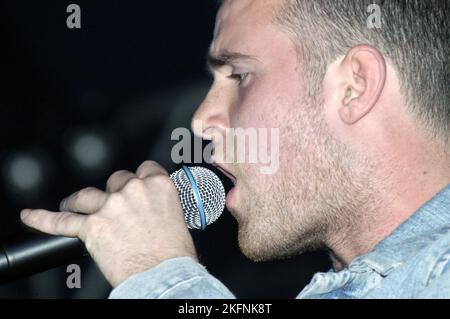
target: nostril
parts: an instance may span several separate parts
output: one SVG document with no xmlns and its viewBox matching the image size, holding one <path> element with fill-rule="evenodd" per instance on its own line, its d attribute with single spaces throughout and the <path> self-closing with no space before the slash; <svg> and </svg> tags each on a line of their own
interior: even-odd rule
<svg viewBox="0 0 450 319">
<path fill-rule="evenodd" d="M 194 134 L 195 135 L 200 138 L 205 138 L 203 121 L 199 120 L 197 120 L 194 118 L 191 124 L 191 128 Z"/>
<path fill-rule="evenodd" d="M 203 135 L 204 139 L 206 139 L 214 142 L 216 140 L 220 140 L 222 133 L 221 129 L 216 127 L 209 127 L 204 130 Z"/>
</svg>

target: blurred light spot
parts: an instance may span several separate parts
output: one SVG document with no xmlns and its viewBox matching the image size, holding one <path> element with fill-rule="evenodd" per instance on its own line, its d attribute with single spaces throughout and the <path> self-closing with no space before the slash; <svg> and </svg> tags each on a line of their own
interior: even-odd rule
<svg viewBox="0 0 450 319">
<path fill-rule="evenodd" d="M 42 166 L 39 161 L 34 158 L 30 156 L 22 155 L 17 155 L 11 159 L 8 165 L 7 171 L 9 171 L 9 181 L 12 187 L 22 191 L 29 191 L 37 188 L 42 183 L 43 179 L 43 170 Z"/>
<path fill-rule="evenodd" d="M 107 157 L 107 152 L 108 152 L 106 143 L 100 137 L 93 134 L 81 134 L 75 138 L 72 148 L 72 153 L 75 160 L 82 166 L 86 168 L 97 168 L 101 166 L 106 163 Z"/>
</svg>

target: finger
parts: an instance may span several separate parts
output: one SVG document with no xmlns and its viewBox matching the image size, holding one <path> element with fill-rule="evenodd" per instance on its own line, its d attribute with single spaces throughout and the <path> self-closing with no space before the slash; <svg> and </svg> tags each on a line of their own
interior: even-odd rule
<svg viewBox="0 0 450 319">
<path fill-rule="evenodd" d="M 57 213 L 44 210 L 32 210 L 26 209 L 21 212 L 22 222 L 28 226 L 48 234 L 61 236 L 74 237 L 78 237 L 83 224 L 87 217 L 79 214 L 67 212 Z"/>
<path fill-rule="evenodd" d="M 60 206 L 60 210 L 63 211 L 81 213 L 88 214 L 92 214 L 96 212 L 102 208 L 104 204 L 108 197 L 108 194 L 96 188 L 90 187 L 79 191 L 75 193 L 61 201 Z"/>
<path fill-rule="evenodd" d="M 152 176 L 159 175 L 164 175 L 169 176 L 168 172 L 160 165 L 157 163 L 153 161 L 146 161 L 139 166 L 136 172 L 136 176 L 142 179 Z"/>
<path fill-rule="evenodd" d="M 115 172 L 115 173 L 111 175 L 107 182 L 106 187 L 106 191 L 110 193 L 117 192 L 121 190 L 127 183 L 130 179 L 135 178 L 136 178 L 136 175 L 128 171 L 123 170 L 121 171 Z"/>
</svg>

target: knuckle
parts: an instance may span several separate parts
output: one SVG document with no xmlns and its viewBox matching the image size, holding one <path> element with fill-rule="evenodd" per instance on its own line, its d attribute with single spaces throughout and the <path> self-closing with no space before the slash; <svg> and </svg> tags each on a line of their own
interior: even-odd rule
<svg viewBox="0 0 450 319">
<path fill-rule="evenodd" d="M 140 166 L 140 167 L 147 166 L 159 166 L 159 164 L 155 161 L 151 160 L 147 160 L 143 162 Z"/>
<path fill-rule="evenodd" d="M 94 190 L 94 187 L 89 187 L 85 188 L 81 190 L 74 194 L 76 194 L 76 199 L 79 199 L 85 196 L 90 193 Z"/>
<path fill-rule="evenodd" d="M 58 214 L 55 219 L 55 228 L 56 232 L 60 233 L 64 231 L 66 229 L 67 225 L 67 223 L 70 217 L 70 213 L 58 213 Z"/>
<path fill-rule="evenodd" d="M 170 178 L 168 176 L 161 174 L 159 174 L 148 178 L 148 182 L 151 186 L 159 188 L 163 190 L 168 190 L 174 187 L 174 185 Z"/>
<path fill-rule="evenodd" d="M 119 192 L 120 193 L 113 193 L 108 196 L 103 205 L 102 210 L 109 214 L 111 214 L 116 211 L 120 210 L 125 204 L 125 200 L 123 195 Z"/>
<path fill-rule="evenodd" d="M 60 208 L 63 210 L 73 211 L 76 206 L 81 202 L 92 189 L 93 188 L 89 187 L 80 190 L 74 193 L 65 199 L 62 200 L 60 204 Z"/>
<path fill-rule="evenodd" d="M 136 174 L 138 177 L 142 177 L 146 174 L 148 174 L 148 172 L 158 166 L 160 165 L 153 161 L 148 160 L 144 162 L 137 168 L 136 173 Z"/>
<path fill-rule="evenodd" d="M 114 182 L 115 179 L 120 175 L 126 172 L 125 170 L 121 170 L 114 172 L 108 179 L 106 184 L 109 185 Z"/>
<path fill-rule="evenodd" d="M 124 185 L 123 190 L 123 191 L 127 193 L 130 192 L 138 192 L 145 188 L 145 185 L 142 179 L 136 177 L 132 177 L 134 178 L 129 179 L 127 183 Z"/>
<path fill-rule="evenodd" d="M 158 163 L 154 161 L 148 160 L 141 164 L 138 168 L 136 172 L 136 175 L 141 178 L 148 176 L 159 174 L 164 174 L 168 175 L 168 174 L 164 168 Z"/>
<path fill-rule="evenodd" d="M 119 175 L 123 174 L 127 172 L 126 170 L 119 170 L 115 172 L 109 177 L 112 178 L 117 177 Z"/>
<path fill-rule="evenodd" d="M 73 203 L 78 201 L 80 197 L 80 194 L 81 190 L 78 191 L 74 193 L 70 196 L 69 196 L 67 200 L 69 204 L 73 204 Z"/>
</svg>

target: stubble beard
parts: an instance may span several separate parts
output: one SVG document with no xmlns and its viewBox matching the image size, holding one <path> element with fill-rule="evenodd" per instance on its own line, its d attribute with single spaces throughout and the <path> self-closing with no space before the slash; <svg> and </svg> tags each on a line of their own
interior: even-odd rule
<svg viewBox="0 0 450 319">
<path fill-rule="evenodd" d="M 347 231 L 357 219 L 355 215 L 368 199 L 370 192 L 368 177 L 369 173 L 367 160 L 351 151 L 341 142 L 335 139 L 329 130 L 322 113 L 318 111 L 324 109 L 315 101 L 304 102 L 298 107 L 302 110 L 295 119 L 288 120 L 281 138 L 280 149 L 280 171 L 272 176 L 261 176 L 254 168 L 254 175 L 249 168 L 241 172 L 243 185 L 239 209 L 240 213 L 236 214 L 239 227 L 238 241 L 241 251 L 250 259 L 258 262 L 288 258 L 309 251 L 327 248 L 337 233 Z"/>
</svg>

